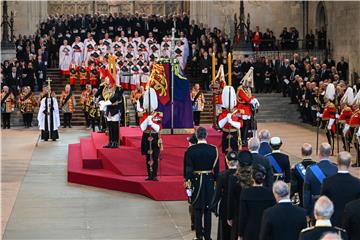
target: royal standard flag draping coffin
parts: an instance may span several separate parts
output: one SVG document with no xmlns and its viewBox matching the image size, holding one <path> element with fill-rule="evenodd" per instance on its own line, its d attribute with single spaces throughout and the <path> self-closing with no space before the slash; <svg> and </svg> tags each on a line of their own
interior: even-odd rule
<svg viewBox="0 0 360 240">
<path fill-rule="evenodd" d="M 192 105 L 190 97 L 190 85 L 185 75 L 180 68 L 178 64 L 176 64 L 172 67 L 174 67 L 174 129 L 188 129 L 193 128 L 193 124 Z M 171 68 L 170 64 L 154 64 L 151 73 L 149 77 L 148 86 L 154 88 L 157 94 L 159 103 L 158 110 L 159 111 L 163 112 L 163 129 L 171 129 Z"/>
</svg>

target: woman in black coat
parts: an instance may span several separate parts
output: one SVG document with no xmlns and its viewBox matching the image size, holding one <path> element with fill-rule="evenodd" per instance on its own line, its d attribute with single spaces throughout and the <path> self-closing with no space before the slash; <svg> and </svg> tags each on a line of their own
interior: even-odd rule
<svg viewBox="0 0 360 240">
<path fill-rule="evenodd" d="M 238 229 L 238 233 L 242 240 L 258 240 L 263 212 L 266 209 L 272 206 L 276 203 L 275 199 L 270 189 L 263 187 L 263 183 L 266 175 L 266 170 L 262 165 L 256 164 L 258 165 L 253 166 L 253 171 L 252 175 L 253 181 L 253 186 L 249 188 L 243 189 L 241 195 L 240 199 L 239 218 Z"/>
</svg>

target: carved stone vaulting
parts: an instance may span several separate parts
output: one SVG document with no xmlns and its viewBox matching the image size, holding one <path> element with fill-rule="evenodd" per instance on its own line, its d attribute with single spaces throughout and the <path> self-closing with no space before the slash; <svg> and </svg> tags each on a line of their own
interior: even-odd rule
<svg viewBox="0 0 360 240">
<path fill-rule="evenodd" d="M 95 11 L 101 14 L 110 13 L 119 13 L 126 14 L 130 13 L 132 14 L 136 12 L 140 13 L 151 14 L 156 14 L 165 15 L 173 13 L 179 13 L 184 11 L 189 12 L 188 5 L 185 1 L 130 1 L 126 0 L 120 1 L 111 0 L 105 1 L 48 1 L 48 13 L 52 15 L 53 14 L 93 14 Z"/>
</svg>

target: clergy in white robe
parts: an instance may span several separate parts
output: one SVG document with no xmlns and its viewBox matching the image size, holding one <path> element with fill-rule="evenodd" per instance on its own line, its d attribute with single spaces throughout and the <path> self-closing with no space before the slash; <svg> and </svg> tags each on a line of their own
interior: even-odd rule
<svg viewBox="0 0 360 240">
<path fill-rule="evenodd" d="M 72 45 L 72 58 L 77 66 L 80 66 L 83 60 L 83 55 L 84 55 L 83 51 L 84 49 L 84 45 L 81 41 L 81 38 L 76 36 L 75 41 Z"/>
<path fill-rule="evenodd" d="M 69 69 L 72 59 L 72 47 L 68 45 L 68 44 L 67 40 L 64 40 L 62 45 L 59 50 L 59 67 L 62 75 L 69 75 Z"/>
<path fill-rule="evenodd" d="M 60 125 L 59 110 L 58 103 L 55 97 L 48 98 L 48 96 L 45 96 L 41 101 L 37 119 L 39 124 L 39 128 L 41 131 L 41 139 L 45 141 L 48 141 L 48 139 L 52 139 L 54 141 L 59 138 L 58 129 Z"/>
</svg>

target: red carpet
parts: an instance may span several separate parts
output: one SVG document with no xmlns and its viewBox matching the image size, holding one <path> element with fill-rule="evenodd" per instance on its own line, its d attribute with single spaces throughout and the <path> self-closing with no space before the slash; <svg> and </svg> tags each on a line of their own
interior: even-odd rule
<svg viewBox="0 0 360 240">
<path fill-rule="evenodd" d="M 70 144 L 68 150 L 68 181 L 74 183 L 139 194 L 144 195 L 155 200 L 161 201 L 168 200 L 187 200 L 183 186 L 183 160 L 184 153 L 188 146 L 187 139 L 188 135 L 162 135 L 164 145 L 164 149 L 161 153 L 158 172 L 159 178 L 159 182 L 145 181 L 146 171 L 145 158 L 141 155 L 140 148 L 142 132 L 139 128 L 126 127 L 120 129 L 121 141 L 121 146 L 117 149 L 106 149 L 101 147 L 107 143 L 107 135 L 98 133 L 92 133 L 90 138 L 81 138 L 79 144 Z M 221 153 L 221 134 L 210 127 L 207 127 L 208 133 L 208 143 L 218 146 L 220 157 L 220 163 L 222 169 L 224 156 Z"/>
</svg>

